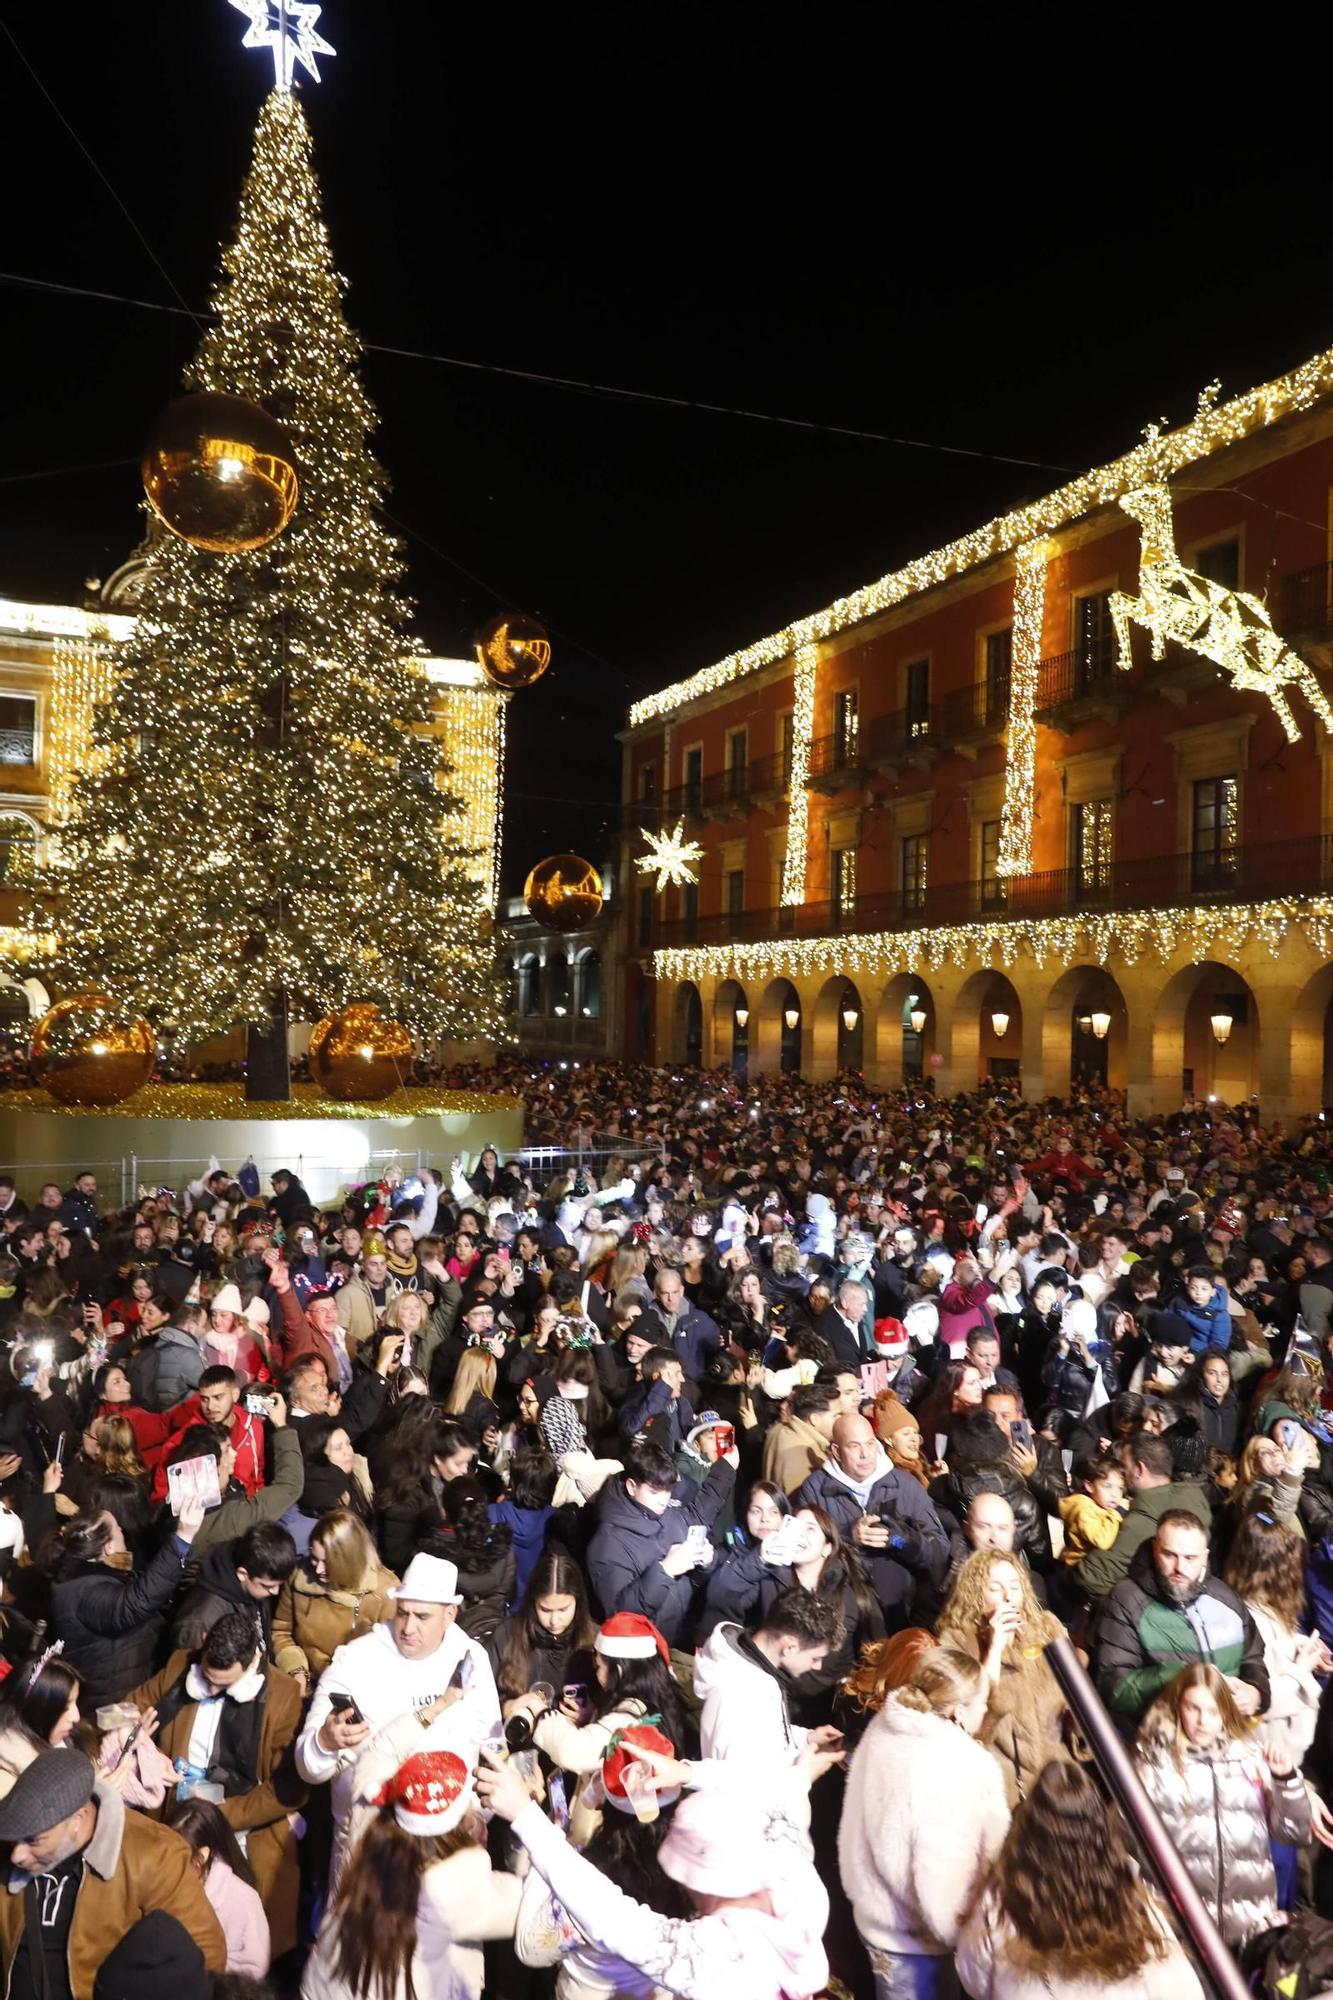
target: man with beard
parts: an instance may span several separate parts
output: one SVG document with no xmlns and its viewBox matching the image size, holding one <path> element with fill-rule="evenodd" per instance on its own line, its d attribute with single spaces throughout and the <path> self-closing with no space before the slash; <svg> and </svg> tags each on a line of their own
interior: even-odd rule
<svg viewBox="0 0 1333 2000">
<path fill-rule="evenodd" d="M 1267 1709 L 1271 1697 L 1262 1641 L 1251 1615 L 1235 1592 L 1208 1574 L 1208 1535 L 1198 1518 L 1178 1507 L 1161 1515 L 1153 1540 L 1138 1550 L 1127 1576 L 1109 1593 L 1097 1625 L 1093 1672 L 1104 1701 L 1125 1727 L 1133 1729 L 1154 1698 L 1187 1666 L 1212 1663 L 1226 1676 L 1228 1687 L 1242 1714 L 1253 1717 Z"/>
</svg>

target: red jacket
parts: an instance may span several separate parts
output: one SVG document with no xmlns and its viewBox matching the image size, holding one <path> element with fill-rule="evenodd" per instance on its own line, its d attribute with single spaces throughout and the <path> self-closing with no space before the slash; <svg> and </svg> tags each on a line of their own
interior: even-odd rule
<svg viewBox="0 0 1333 2000">
<path fill-rule="evenodd" d="M 250 1499 L 265 1485 L 264 1466 L 265 1444 L 263 1422 L 245 1411 L 239 1403 L 233 1414 L 230 1440 L 236 1455 L 234 1474 Z M 161 1448 L 152 1483 L 151 1496 L 156 1503 L 165 1500 L 167 1493 L 167 1463 L 188 1430 L 204 1421 L 197 1395 L 192 1395 L 168 1414 L 168 1420 L 177 1426 Z"/>
<path fill-rule="evenodd" d="M 1024 1170 L 1029 1178 L 1051 1177 L 1065 1179 L 1080 1188 L 1092 1171 L 1077 1154 L 1071 1150 L 1065 1153 L 1051 1152 Z"/>
<path fill-rule="evenodd" d="M 89 1421 L 89 1429 L 105 1418 L 120 1416 L 125 1418 L 131 1426 L 140 1455 L 149 1469 L 155 1469 L 167 1441 L 170 1437 L 174 1426 L 175 1412 L 161 1414 L 148 1411 L 134 1404 L 103 1402 L 98 1405 Z"/>
<path fill-rule="evenodd" d="M 287 1288 L 277 1293 L 280 1309 L 280 1326 L 275 1330 L 270 1326 L 270 1344 L 275 1362 L 284 1370 L 290 1368 L 301 1355 L 314 1353 L 324 1365 L 331 1385 L 336 1387 L 339 1380 L 338 1361 L 328 1337 L 317 1332 L 308 1319 L 294 1288 L 289 1284 Z"/>
</svg>

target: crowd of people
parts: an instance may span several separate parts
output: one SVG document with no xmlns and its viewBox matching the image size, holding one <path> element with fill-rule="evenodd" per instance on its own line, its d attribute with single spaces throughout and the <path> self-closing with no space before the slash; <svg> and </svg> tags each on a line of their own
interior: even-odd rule
<svg viewBox="0 0 1333 2000">
<path fill-rule="evenodd" d="M 1142 1120 L 1106 1091 L 1037 1106 L 997 1088 L 964 1100 L 796 1078 L 521 1062 L 446 1079 L 523 1097 L 529 1148 L 367 1183 L 321 1211 L 290 1171 L 262 1189 L 215 1166 L 110 1211 L 94 1175 L 28 1188 L 0 1173 L 0 1838 L 11 1859 L 0 1929 L 6 2000 L 117 2000 L 165 1977 L 184 1999 L 446 2000 L 807 2000 L 824 1992 L 877 2000 L 1187 2000 L 1205 1989 L 1069 1710 L 1047 1648 L 1080 1656 L 1208 1913 L 1257 1980 L 1285 1953 L 1317 1992 L 1333 1917 L 1333 1369 L 1333 1139 L 1318 1111 L 1288 1130 L 1214 1103 Z"/>
</svg>

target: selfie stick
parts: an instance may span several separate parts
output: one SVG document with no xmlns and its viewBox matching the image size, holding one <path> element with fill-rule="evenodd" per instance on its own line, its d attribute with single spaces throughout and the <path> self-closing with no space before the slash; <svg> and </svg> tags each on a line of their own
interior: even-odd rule
<svg viewBox="0 0 1333 2000">
<path fill-rule="evenodd" d="M 1139 1776 L 1130 1755 L 1067 1635 L 1049 1642 L 1044 1654 L 1106 1785 L 1118 1805 L 1194 1957 L 1205 1987 L 1214 2000 L 1252 2000 L 1251 1990 L 1198 1893 Z"/>
</svg>

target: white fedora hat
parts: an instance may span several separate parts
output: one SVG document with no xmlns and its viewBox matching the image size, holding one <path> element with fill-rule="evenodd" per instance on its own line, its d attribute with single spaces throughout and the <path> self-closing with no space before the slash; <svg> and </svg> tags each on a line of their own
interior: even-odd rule
<svg viewBox="0 0 1333 2000">
<path fill-rule="evenodd" d="M 458 1573 L 454 1563 L 446 1559 L 418 1552 L 413 1556 L 397 1589 L 388 1593 L 393 1599 L 458 1606 L 463 1600 L 457 1589 Z"/>
</svg>

